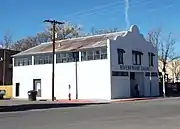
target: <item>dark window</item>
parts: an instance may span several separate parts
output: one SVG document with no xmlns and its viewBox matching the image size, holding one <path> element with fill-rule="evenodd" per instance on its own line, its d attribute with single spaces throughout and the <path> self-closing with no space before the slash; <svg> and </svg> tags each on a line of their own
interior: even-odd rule
<svg viewBox="0 0 180 129">
<path fill-rule="evenodd" d="M 73 57 L 73 53 L 72 52 L 68 52 L 67 54 L 66 52 L 66 58 L 67 58 L 66 62 L 73 62 L 74 61 Z"/>
<path fill-rule="evenodd" d="M 81 52 L 81 61 L 87 60 L 87 55 L 86 51 L 82 51 L 84 52 Z"/>
<path fill-rule="evenodd" d="M 81 61 L 93 60 L 106 59 L 107 59 L 107 48 L 103 47 L 104 48 L 97 48 L 93 49 L 85 50 L 81 52 Z"/>
<path fill-rule="evenodd" d="M 93 60 L 93 53 L 94 55 L 93 51 L 89 50 L 88 52 L 87 50 L 87 60 Z"/>
<path fill-rule="evenodd" d="M 158 77 L 158 73 L 156 72 L 152 72 L 151 75 L 153 77 Z"/>
<path fill-rule="evenodd" d="M 154 56 L 156 56 L 152 53 L 148 53 L 149 62 L 149 66 L 154 66 Z"/>
<path fill-rule="evenodd" d="M 26 57 L 15 57 L 14 60 L 14 66 L 21 66 L 32 65 L 32 56 L 28 56 Z"/>
<path fill-rule="evenodd" d="M 107 59 L 107 48 L 102 48 L 100 49 L 101 59 Z"/>
<path fill-rule="evenodd" d="M 132 59 L 133 65 L 141 65 L 142 61 L 142 57 L 143 53 L 138 51 L 132 51 Z"/>
<path fill-rule="evenodd" d="M 51 64 L 52 62 L 52 54 L 46 54 L 42 55 L 35 55 L 34 58 L 34 65 L 45 64 Z"/>
<path fill-rule="evenodd" d="M 151 72 L 147 72 L 146 71 L 145 76 L 150 77 L 148 76 L 154 77 L 158 77 L 158 73 L 157 72 L 153 72 L 149 73 Z"/>
<path fill-rule="evenodd" d="M 51 64 L 52 62 L 52 57 L 53 59 L 52 55 L 45 55 L 44 60 L 44 64 Z"/>
<path fill-rule="evenodd" d="M 128 72 L 120 71 L 112 71 L 112 76 L 129 76 Z"/>
<path fill-rule="evenodd" d="M 67 54 L 66 53 L 62 53 L 61 55 L 60 53 L 60 61 L 62 61 L 58 63 L 66 63 L 68 59 L 67 58 Z"/>
<path fill-rule="evenodd" d="M 123 60 L 124 62 L 123 54 L 126 52 L 122 49 L 117 49 L 118 60 L 118 64 L 124 64 L 124 63 Z"/>
<path fill-rule="evenodd" d="M 135 80 L 135 72 L 130 72 L 130 80 Z"/>
<path fill-rule="evenodd" d="M 148 77 L 150 76 L 150 72 L 145 72 L 145 76 Z"/>
<path fill-rule="evenodd" d="M 79 52 L 66 52 L 62 53 L 57 53 L 56 56 L 56 63 L 63 63 L 72 62 L 79 61 Z"/>
<path fill-rule="evenodd" d="M 73 61 L 79 61 L 79 52 L 73 52 Z"/>
<path fill-rule="evenodd" d="M 100 55 L 100 50 L 96 50 L 95 52 L 94 50 L 94 60 L 97 60 L 101 58 Z"/>
</svg>

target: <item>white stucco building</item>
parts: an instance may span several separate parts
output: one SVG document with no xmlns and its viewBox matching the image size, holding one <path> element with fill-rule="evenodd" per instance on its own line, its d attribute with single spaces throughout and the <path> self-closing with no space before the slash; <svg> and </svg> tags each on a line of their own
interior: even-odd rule
<svg viewBox="0 0 180 129">
<path fill-rule="evenodd" d="M 75 99 L 77 94 L 79 99 L 100 99 L 107 100 L 119 98 L 125 98 L 134 97 L 134 87 L 137 83 L 138 85 L 141 96 L 158 96 L 159 92 L 158 75 L 157 77 L 158 69 L 157 50 L 152 43 L 146 41 L 136 25 L 130 27 L 129 31 L 125 31 L 100 35 L 76 38 L 58 41 L 56 41 L 55 68 L 55 97 L 58 99 L 68 99 L 69 88 L 68 84 L 72 85 L 70 91 L 72 95 L 72 99 Z M 34 89 L 38 91 L 38 98 L 45 99 L 51 99 L 52 94 L 51 90 L 52 82 L 52 43 L 45 43 L 15 55 L 13 59 L 14 64 L 13 73 L 13 97 L 18 98 L 27 98 L 27 91 Z M 77 61 L 74 61 L 76 57 Z"/>
</svg>

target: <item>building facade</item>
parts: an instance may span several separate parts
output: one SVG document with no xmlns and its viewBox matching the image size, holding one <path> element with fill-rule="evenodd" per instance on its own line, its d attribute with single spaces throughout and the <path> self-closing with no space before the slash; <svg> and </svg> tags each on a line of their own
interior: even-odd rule
<svg viewBox="0 0 180 129">
<path fill-rule="evenodd" d="M 13 66 L 13 61 L 11 56 L 18 53 L 17 51 L 6 49 L 0 48 L 0 85 L 12 85 L 12 76 L 13 68 L 12 70 Z"/>
<path fill-rule="evenodd" d="M 180 82 L 180 59 L 173 59 L 175 60 L 168 61 L 166 65 L 166 72 L 167 78 L 168 76 L 167 82 Z M 162 70 L 163 66 L 161 61 L 159 61 L 159 72 L 162 73 Z"/>
<path fill-rule="evenodd" d="M 146 41 L 142 34 L 140 34 L 139 29 L 136 25 L 132 25 L 129 31 L 125 31 L 113 33 L 92 36 L 76 38 L 58 41 L 56 41 L 55 53 L 55 95 L 56 99 L 68 99 L 68 94 L 71 93 L 72 99 L 102 99 L 107 100 L 119 98 L 125 98 L 134 97 L 134 89 L 137 84 L 141 96 L 158 96 L 159 94 L 158 78 L 157 74 L 158 72 L 157 49 L 150 43 Z M 34 89 L 38 91 L 38 98 L 43 99 L 51 99 L 52 93 L 52 43 L 43 43 L 43 44 L 20 53 L 14 56 L 13 60 L 14 64 L 13 73 L 13 96 L 17 98 L 27 98 L 27 92 Z"/>
</svg>

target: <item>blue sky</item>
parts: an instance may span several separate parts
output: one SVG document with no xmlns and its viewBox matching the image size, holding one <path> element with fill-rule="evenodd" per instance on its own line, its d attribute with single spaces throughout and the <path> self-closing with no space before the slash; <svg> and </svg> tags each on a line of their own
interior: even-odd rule
<svg viewBox="0 0 180 129">
<path fill-rule="evenodd" d="M 8 32 L 12 33 L 14 41 L 27 36 L 35 35 L 36 33 L 42 31 L 46 25 L 42 21 L 45 19 L 55 19 L 61 21 L 69 21 L 73 23 L 82 25 L 85 32 L 86 31 L 90 31 L 92 27 L 97 28 L 112 28 L 117 27 L 123 30 L 126 29 L 127 25 L 125 21 L 124 8 L 124 0 L 63 0 L 65 1 L 59 0 L 1 0 L 0 7 L 0 14 L 1 18 L 0 25 L 0 39 L 1 41 L 4 33 Z M 136 24 L 140 27 L 141 31 L 145 34 L 150 30 L 158 28 L 162 28 L 165 33 L 171 31 L 176 38 L 180 38 L 180 7 L 180 0 L 129 0 L 129 11 L 128 15 L 130 24 Z"/>
</svg>

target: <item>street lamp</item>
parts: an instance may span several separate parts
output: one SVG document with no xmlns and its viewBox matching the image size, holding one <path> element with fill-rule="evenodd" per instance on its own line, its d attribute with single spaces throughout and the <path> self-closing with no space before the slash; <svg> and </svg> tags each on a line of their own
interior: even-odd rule
<svg viewBox="0 0 180 129">
<path fill-rule="evenodd" d="M 56 100 L 55 99 L 54 94 L 54 71 L 55 67 L 54 69 L 55 62 L 54 59 L 55 61 L 54 57 L 55 53 L 55 33 L 56 29 L 55 31 L 56 27 L 56 24 L 60 24 L 58 25 L 63 24 L 65 23 L 63 22 L 59 22 L 55 20 L 44 20 L 44 22 L 49 23 L 51 23 L 53 27 L 52 34 L 53 47 L 52 54 L 53 52 L 52 61 L 52 101 Z"/>
</svg>

